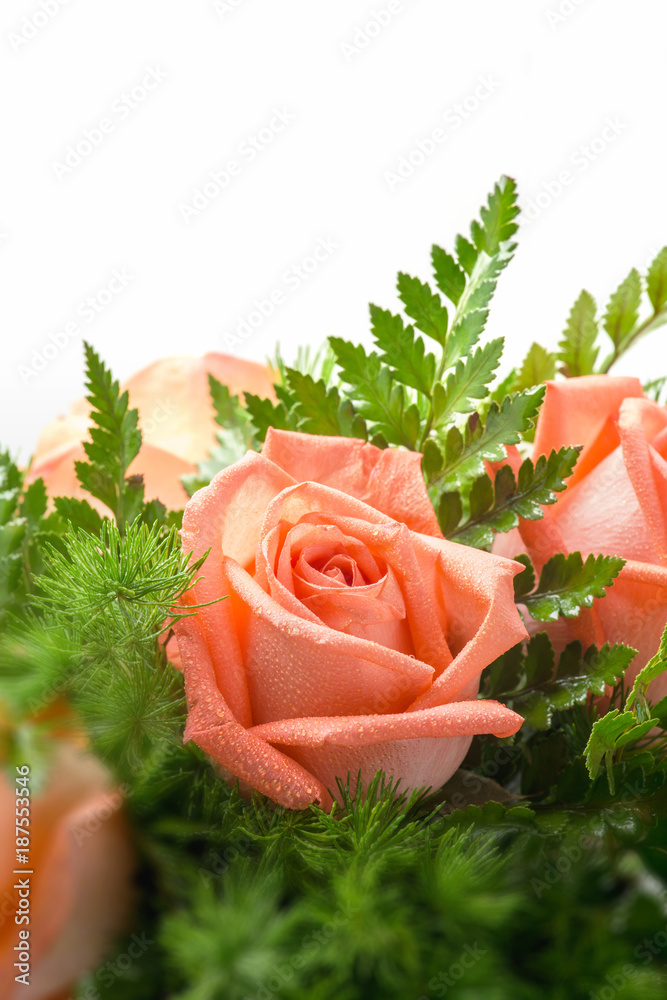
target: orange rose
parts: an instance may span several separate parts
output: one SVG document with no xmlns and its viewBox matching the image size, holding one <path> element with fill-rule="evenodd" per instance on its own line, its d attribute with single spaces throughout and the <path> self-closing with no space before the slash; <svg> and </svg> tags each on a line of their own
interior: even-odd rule
<svg viewBox="0 0 667 1000">
<path fill-rule="evenodd" d="M 198 557 L 211 550 L 189 599 L 200 604 L 229 595 L 176 625 L 190 711 L 185 738 L 194 741 L 225 770 L 286 807 L 303 808 L 315 800 L 327 805 L 336 778 L 361 773 L 365 783 L 380 768 L 401 781 L 403 788 L 442 785 L 462 762 L 474 734 L 511 735 L 520 727 L 522 718 L 496 702 L 476 700 L 480 673 L 494 658 L 527 635 L 514 604 L 512 580 L 519 564 L 443 540 L 424 485 L 420 454 L 392 449 L 382 450 L 357 440 L 269 430 L 261 456 L 253 452 L 220 473 L 186 505 L 183 532 L 184 550 Z"/>
<path fill-rule="evenodd" d="M 30 797 L 30 866 L 16 865 L 15 828 L 16 790 L 5 774 L 0 774 L 0 836 L 2 864 L 0 875 L 0 995 L 7 1000 L 58 998 L 103 957 L 128 916 L 131 900 L 132 855 L 127 829 L 120 809 L 121 795 L 110 788 L 107 774 L 97 760 L 64 743 L 59 749 L 48 784 L 42 792 Z M 17 969 L 19 930 L 29 930 L 29 986 L 14 980 L 23 970 Z M 21 905 L 17 881 L 28 877 L 30 884 L 30 923 L 16 924 L 15 917 Z M 31 869 L 31 876 L 15 875 L 14 869 Z"/>
<path fill-rule="evenodd" d="M 536 429 L 533 458 L 565 445 L 578 444 L 583 446 L 575 471 L 557 502 L 544 510 L 543 521 L 524 521 L 508 536 L 498 536 L 493 550 L 509 556 L 526 550 L 538 569 L 557 551 L 617 555 L 628 560 L 606 596 L 573 620 L 562 620 L 547 629 L 559 645 L 576 638 L 584 643 L 625 642 L 639 650 L 627 676 L 631 681 L 657 649 L 667 618 L 667 408 L 645 398 L 638 379 L 594 375 L 547 383 L 546 394 Z M 651 696 L 657 699 L 667 694 L 667 676 L 651 685 Z"/>
<path fill-rule="evenodd" d="M 214 409 L 211 403 L 207 375 L 211 373 L 235 394 L 246 390 L 264 397 L 274 395 L 268 369 L 253 362 L 218 353 L 210 353 L 201 358 L 184 356 L 167 358 L 157 361 L 130 378 L 121 388 L 128 390 L 131 405 L 139 409 L 143 441 L 141 451 L 130 467 L 129 474 L 143 473 L 147 499 L 159 498 L 169 509 L 182 509 L 188 496 L 179 480 L 182 476 L 196 472 L 196 464 L 206 458 L 215 441 Z M 69 416 L 58 419 L 45 428 L 38 443 L 29 474 L 29 481 L 42 477 L 51 496 L 68 495 L 87 499 L 103 513 L 108 513 L 103 504 L 92 499 L 79 485 L 74 469 L 74 462 L 87 459 L 82 444 L 88 433 L 90 406 L 84 398 L 72 405 Z"/>
</svg>

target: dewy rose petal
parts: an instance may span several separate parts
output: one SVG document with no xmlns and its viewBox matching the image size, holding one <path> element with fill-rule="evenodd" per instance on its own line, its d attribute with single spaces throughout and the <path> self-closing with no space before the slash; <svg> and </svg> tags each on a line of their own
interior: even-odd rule
<svg viewBox="0 0 667 1000">
<path fill-rule="evenodd" d="M 509 736 L 520 728 L 522 718 L 497 703 L 475 699 L 483 667 L 527 635 L 514 603 L 512 581 L 521 565 L 443 540 L 425 488 L 418 454 L 392 449 L 382 450 L 354 439 L 320 437 L 270 429 L 261 455 L 252 453 L 219 474 L 187 504 L 183 525 L 183 548 L 197 558 L 210 550 L 199 580 L 187 597 L 188 604 L 208 605 L 176 624 L 190 713 L 185 737 L 195 741 L 223 770 L 288 807 L 304 808 L 313 801 L 328 804 L 337 779 L 360 773 L 366 783 L 380 767 L 407 788 L 442 785 L 460 764 L 475 733 Z"/>
<path fill-rule="evenodd" d="M 545 399 L 537 425 L 532 459 L 569 444 L 584 445 L 573 475 L 555 505 L 545 508 L 542 521 L 522 521 L 518 529 L 496 539 L 493 551 L 507 556 L 527 552 L 538 570 L 554 553 L 580 550 L 585 557 L 590 553 L 622 556 L 627 562 L 605 597 L 574 619 L 562 620 L 546 627 L 557 646 L 578 638 L 585 644 L 623 642 L 639 650 L 625 677 L 630 683 L 656 650 L 667 620 L 667 408 L 645 398 L 638 379 L 594 375 L 547 383 Z M 667 674 L 652 683 L 649 694 L 655 701 L 667 694 Z"/>
</svg>

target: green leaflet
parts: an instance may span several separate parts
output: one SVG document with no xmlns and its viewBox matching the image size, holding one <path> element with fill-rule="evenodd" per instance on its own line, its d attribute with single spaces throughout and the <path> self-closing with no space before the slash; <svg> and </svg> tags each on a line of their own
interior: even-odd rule
<svg viewBox="0 0 667 1000">
<path fill-rule="evenodd" d="M 431 396 L 436 370 L 436 360 L 434 354 L 426 352 L 423 339 L 415 334 L 414 329 L 411 325 L 405 326 L 401 317 L 371 304 L 370 309 L 372 334 L 381 352 L 380 359 L 391 368 L 393 374 L 403 385 L 415 388 L 425 396 Z"/>
<path fill-rule="evenodd" d="M 477 413 L 472 414 L 462 431 L 456 426 L 451 427 L 441 444 L 429 443 L 429 448 L 424 448 L 424 469 L 430 486 L 446 490 L 459 487 L 467 480 L 481 476 L 484 471 L 484 461 L 500 462 L 506 458 L 505 446 L 517 444 L 525 432 L 533 426 L 544 394 L 544 385 L 534 389 L 509 395 L 498 405 L 495 401 L 490 404 L 485 424 L 480 419 Z"/>
<path fill-rule="evenodd" d="M 403 273 L 399 273 L 397 284 L 400 298 L 404 304 L 407 315 L 414 319 L 417 328 L 435 340 L 441 345 L 445 344 L 448 328 L 448 313 L 439 296 L 433 292 L 428 285 L 417 278 L 411 277 Z M 373 319 L 373 311 L 376 307 L 371 306 L 371 315 Z M 451 287 L 450 292 L 455 293 Z"/>
<path fill-rule="evenodd" d="M 468 516 L 462 520 L 463 505 L 459 498 L 459 514 L 455 521 L 453 501 L 448 498 L 444 503 L 446 517 L 441 523 L 441 529 L 446 537 L 480 548 L 490 548 L 495 532 L 506 532 L 517 526 L 520 518 L 535 520 L 543 517 L 542 507 L 556 502 L 558 493 L 566 488 L 565 480 L 572 474 L 580 449 L 571 447 L 551 452 L 550 457 L 540 456 L 535 464 L 528 458 L 521 464 L 517 477 L 509 465 L 502 466 L 497 470 L 493 482 L 486 473 L 473 482 L 468 499 Z M 453 494 L 443 494 L 450 499 Z"/>
<path fill-rule="evenodd" d="M 526 389 L 554 378 L 556 373 L 556 356 L 538 343 L 534 342 L 531 346 L 514 380 L 513 389 Z"/>
<path fill-rule="evenodd" d="M 647 292 L 655 314 L 667 303 L 667 247 L 663 247 L 659 252 L 649 267 L 647 274 Z"/>
<path fill-rule="evenodd" d="M 331 337 L 330 342 L 341 370 L 341 377 L 352 389 L 351 395 L 361 416 L 369 422 L 369 433 L 382 434 L 390 444 L 402 445 L 411 450 L 415 450 L 420 437 L 421 417 L 417 404 L 411 401 L 405 387 L 393 377 L 391 369 L 383 363 L 375 352 L 368 352 L 360 345 L 354 345 L 337 337 Z"/>
<path fill-rule="evenodd" d="M 635 744 L 648 734 L 655 725 L 655 720 L 651 719 L 638 723 L 635 713 L 628 711 L 621 712 L 617 709 L 613 709 L 595 722 L 586 751 L 586 763 L 591 779 L 595 780 L 604 759 L 610 793 L 615 794 L 614 758 L 620 751 Z"/>
<path fill-rule="evenodd" d="M 250 415 L 255 437 L 258 443 L 263 442 L 269 427 L 286 430 L 287 429 L 296 430 L 295 421 L 290 419 L 289 410 L 281 399 L 275 405 L 271 400 L 259 397 L 250 393 L 244 393 L 245 404 Z"/>
<path fill-rule="evenodd" d="M 129 466 L 140 450 L 142 438 L 138 425 L 138 410 L 129 408 L 128 392 L 120 393 L 119 385 L 90 344 L 85 342 L 87 399 L 91 404 L 93 425 L 90 430 L 90 440 L 83 443 L 89 462 L 78 461 L 75 465 L 76 474 L 81 484 L 89 493 L 102 501 L 114 515 L 121 531 L 136 518 L 142 508 L 144 497 L 142 477 L 125 477 Z"/>
<path fill-rule="evenodd" d="M 293 411 L 297 421 L 298 430 L 305 433 L 338 436 L 356 437 L 367 440 L 368 432 L 365 421 L 356 411 L 350 400 L 342 399 L 340 392 L 336 386 L 327 387 L 323 379 L 316 380 L 310 375 L 293 368 L 285 368 L 287 384 L 297 400 Z"/>
<path fill-rule="evenodd" d="M 628 276 L 611 296 L 602 321 L 603 327 L 612 341 L 616 351 L 620 352 L 628 336 L 633 329 L 637 322 L 641 297 L 642 287 L 640 275 L 636 269 L 632 269 Z"/>
<path fill-rule="evenodd" d="M 584 562 L 579 551 L 566 555 L 558 553 L 547 561 L 543 567 L 537 589 L 522 599 L 532 617 L 543 622 L 555 620 L 558 616 L 576 617 L 582 608 L 591 608 L 594 598 L 604 597 L 606 591 L 620 571 L 625 561 L 618 557 L 589 555 Z"/>
<path fill-rule="evenodd" d="M 576 642 L 568 645 L 560 656 L 557 669 L 551 678 L 542 678 L 541 684 L 531 690 L 529 685 L 512 699 L 513 708 L 523 716 L 528 724 L 535 729 L 547 730 L 551 724 L 554 712 L 560 712 L 587 701 L 588 694 L 603 695 L 607 685 L 613 685 L 622 676 L 635 654 L 634 649 L 621 645 L 611 646 L 607 644 L 600 649 L 592 646 L 582 655 L 580 644 Z"/>
<path fill-rule="evenodd" d="M 104 520 L 99 514 L 86 500 L 66 496 L 55 498 L 54 504 L 59 515 L 74 528 L 84 530 L 95 535 L 99 535 Z"/>
<path fill-rule="evenodd" d="M 456 416 L 474 411 L 475 407 L 471 401 L 484 398 L 488 393 L 488 385 L 493 379 L 502 354 L 504 343 L 503 338 L 498 338 L 478 348 L 467 356 L 465 360 L 459 360 L 454 368 L 443 382 L 436 383 L 433 394 L 434 428 L 438 428 L 451 422 Z"/>
<path fill-rule="evenodd" d="M 597 307 L 594 299 L 587 291 L 583 290 L 571 309 L 563 335 L 559 344 L 558 359 L 562 364 L 564 373 L 568 376 L 578 376 L 590 374 L 595 370 L 595 364 L 599 351 L 595 344 L 598 334 L 598 325 L 596 317 Z"/>
<path fill-rule="evenodd" d="M 465 288 L 466 280 L 466 273 L 456 262 L 454 258 L 439 246 L 433 245 L 431 254 L 432 264 L 437 286 L 453 304 L 457 304 Z"/>
</svg>

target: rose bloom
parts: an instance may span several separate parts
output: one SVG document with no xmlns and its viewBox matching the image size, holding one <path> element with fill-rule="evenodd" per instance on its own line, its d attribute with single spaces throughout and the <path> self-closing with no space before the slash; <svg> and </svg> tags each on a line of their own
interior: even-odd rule
<svg viewBox="0 0 667 1000">
<path fill-rule="evenodd" d="M 0 776 L 0 995 L 7 1000 L 54 1000 L 68 995 L 75 982 L 102 960 L 129 915 L 132 898 L 133 857 L 126 825 L 121 810 L 122 796 L 110 786 L 107 773 L 98 761 L 65 742 L 58 748 L 46 787 L 37 793 L 29 783 L 30 797 L 16 797 L 17 787 L 4 771 Z M 29 865 L 16 864 L 16 811 L 21 812 L 24 801 L 30 805 Z M 13 964 L 21 961 L 16 946 L 24 943 L 19 937 L 20 930 L 29 930 L 29 986 L 14 980 L 23 971 Z M 18 883 L 22 878 L 30 881 L 30 923 L 15 923 L 15 915 L 21 913 Z M 33 871 L 31 875 L 14 874 L 14 869 Z"/>
<path fill-rule="evenodd" d="M 513 599 L 513 578 L 520 564 L 444 540 L 425 488 L 419 453 L 377 448 L 357 440 L 269 430 L 261 455 L 253 452 L 220 473 L 186 505 L 182 534 L 184 549 L 196 558 L 211 550 L 187 601 L 198 604 L 213 603 L 176 624 L 189 708 L 186 739 L 195 741 L 224 771 L 287 807 L 304 808 L 311 802 L 328 803 L 337 778 L 368 781 L 379 768 L 399 780 L 402 788 L 442 785 L 462 762 L 474 734 L 512 735 L 521 726 L 522 718 L 496 702 L 476 699 L 481 672 L 491 661 L 527 635 Z"/>
<path fill-rule="evenodd" d="M 625 643 L 639 650 L 625 677 L 631 682 L 657 649 L 667 618 L 667 408 L 645 398 L 639 379 L 593 375 L 546 383 L 546 394 L 537 425 L 532 458 L 571 444 L 583 445 L 575 470 L 555 504 L 545 508 L 542 521 L 522 521 L 514 532 L 497 538 L 493 550 L 508 556 L 527 551 L 538 571 L 552 554 L 580 550 L 584 557 L 590 553 L 622 556 L 627 562 L 603 599 L 596 599 L 591 610 L 584 609 L 576 619 L 562 619 L 546 628 L 558 646 L 577 638 L 584 644 Z M 667 674 L 652 683 L 649 694 L 656 700 L 667 694 Z"/>
<path fill-rule="evenodd" d="M 205 459 L 214 445 L 216 428 L 208 381 L 209 372 L 236 394 L 246 391 L 265 397 L 274 397 L 269 369 L 253 362 L 218 353 L 210 353 L 201 358 L 184 356 L 161 359 L 131 377 L 121 388 L 128 390 L 130 406 L 138 408 L 143 440 L 141 451 L 129 468 L 129 475 L 143 473 L 146 499 L 158 498 L 170 509 L 181 509 L 187 501 L 187 495 L 180 481 L 181 477 L 196 472 L 196 464 Z M 88 437 L 90 405 L 84 398 L 72 405 L 69 415 L 52 422 L 41 434 L 27 480 L 43 477 L 50 496 L 66 495 L 86 499 L 103 514 L 108 513 L 106 507 L 83 490 L 75 476 L 75 461 L 87 461 L 82 442 Z"/>
</svg>

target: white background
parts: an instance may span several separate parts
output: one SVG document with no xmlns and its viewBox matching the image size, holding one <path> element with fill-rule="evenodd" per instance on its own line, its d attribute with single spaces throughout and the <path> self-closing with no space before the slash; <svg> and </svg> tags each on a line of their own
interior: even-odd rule
<svg viewBox="0 0 667 1000">
<path fill-rule="evenodd" d="M 667 238 L 664 42 L 667 8 L 660 0 L 637 3 L 603 0 L 401 0 L 387 25 L 366 43 L 358 30 L 389 3 L 309 0 L 187 0 L 44 0 L 48 18 L 38 0 L 3 0 L 0 16 L 1 87 L 0 324 L 2 339 L 0 440 L 27 459 L 41 427 L 82 394 L 81 335 L 89 339 L 122 379 L 160 355 L 230 350 L 229 336 L 258 301 L 280 288 L 285 300 L 235 352 L 261 361 L 279 341 L 288 359 L 299 344 L 319 344 L 328 334 L 367 338 L 367 302 L 394 307 L 397 270 L 430 277 L 429 252 L 433 241 L 451 249 L 456 232 L 466 230 L 494 181 L 503 171 L 517 178 L 524 204 L 540 196 L 544 209 L 520 233 L 520 250 L 501 280 L 487 333 L 507 336 L 507 360 L 517 362 L 533 338 L 555 346 L 570 306 L 583 285 L 601 302 L 633 265 L 643 269 Z M 210 176 L 235 157 L 242 171 L 188 223 L 182 209 Z M 667 370 L 665 340 L 658 333 L 634 350 L 623 370 L 651 377 Z M 386 175 L 438 126 L 446 139 L 404 183 L 390 185 Z M 312 251 L 321 237 L 340 244 L 297 289 L 286 286 L 283 275 Z M 59 178 L 56 165 L 106 117 L 113 129 L 93 151 Z M 269 125 L 276 108 L 294 118 L 250 163 L 240 144 Z M 105 289 L 115 268 L 133 278 L 91 322 L 81 302 Z M 132 111 L 118 108 L 151 68 L 165 78 Z M 77 333 L 35 374 L 44 345 L 73 322 Z M 586 148 L 602 135 L 607 118 L 617 122 L 616 138 L 593 143 L 598 152 L 583 168 Z M 572 180 L 559 196 L 553 182 L 567 169 Z M 465 121 L 455 107 L 462 103 L 471 111 Z"/>
</svg>

